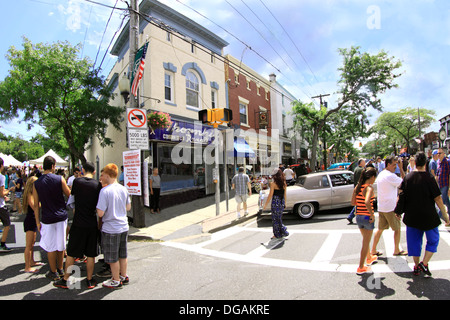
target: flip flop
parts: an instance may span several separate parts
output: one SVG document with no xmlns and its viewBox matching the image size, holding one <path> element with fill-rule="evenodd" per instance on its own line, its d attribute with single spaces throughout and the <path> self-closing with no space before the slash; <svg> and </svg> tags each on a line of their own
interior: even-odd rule
<svg viewBox="0 0 450 320">
<path fill-rule="evenodd" d="M 38 270 L 40 269 L 36 269 L 32 271 L 22 271 L 25 273 L 29 273 L 34 274 L 40 271 Z"/>
<path fill-rule="evenodd" d="M 46 264 L 41 262 L 37 262 L 31 267 L 40 266 L 42 266 Z"/>
<path fill-rule="evenodd" d="M 383 253 L 379 251 L 375 252 L 377 253 L 371 254 L 374 255 L 379 256 L 383 255 Z"/>
<path fill-rule="evenodd" d="M 404 256 L 408 255 L 407 251 L 402 250 L 402 252 L 401 250 L 398 254 L 394 254 L 394 256 Z"/>
</svg>

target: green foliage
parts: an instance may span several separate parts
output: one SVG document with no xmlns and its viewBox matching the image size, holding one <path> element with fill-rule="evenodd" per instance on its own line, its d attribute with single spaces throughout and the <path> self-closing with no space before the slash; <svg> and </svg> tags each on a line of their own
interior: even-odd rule
<svg viewBox="0 0 450 320">
<path fill-rule="evenodd" d="M 114 142 L 105 135 L 107 126 L 111 125 L 120 130 L 120 120 L 125 108 L 108 105 L 109 101 L 114 98 L 111 89 L 106 86 L 104 78 L 98 75 L 98 70 L 93 70 L 91 62 L 87 59 L 78 59 L 80 45 L 74 47 L 68 42 L 59 42 L 52 44 L 32 44 L 28 39 L 24 38 L 22 50 L 18 50 L 13 47 L 9 49 L 7 57 L 11 68 L 8 75 L 0 85 L 0 119 L 4 120 L 19 117 L 19 111 L 23 111 L 24 115 L 22 120 L 28 123 L 29 127 L 38 124 L 44 128 L 51 139 L 65 140 L 68 152 L 84 163 L 86 160 L 83 154 L 85 150 L 85 146 L 91 136 L 97 136 L 103 145 L 110 145 Z"/>
<path fill-rule="evenodd" d="M 346 148 L 338 151 L 342 153 L 352 153 L 356 152 L 349 142 L 353 138 L 369 136 L 367 111 L 370 107 L 382 111 L 381 101 L 379 96 L 389 89 L 398 87 L 393 81 L 401 75 L 394 72 L 402 66 L 400 61 L 395 62 L 393 57 L 388 57 L 384 50 L 375 55 L 361 53 L 359 47 L 353 47 L 349 49 L 339 49 L 339 53 L 343 56 L 343 66 L 337 69 L 341 72 L 338 84 L 340 97 L 337 106 L 328 109 L 321 106 L 320 110 L 315 109 L 312 103 L 306 104 L 299 101 L 295 102 L 292 111 L 295 126 L 304 132 L 312 150 L 311 163 L 313 168 L 315 165 L 318 140 L 326 141 L 328 146 L 333 141 L 337 148 Z"/>
</svg>

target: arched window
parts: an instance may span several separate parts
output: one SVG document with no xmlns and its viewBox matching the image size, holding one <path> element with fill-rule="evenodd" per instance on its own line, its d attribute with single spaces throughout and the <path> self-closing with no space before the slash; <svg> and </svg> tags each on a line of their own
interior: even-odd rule
<svg viewBox="0 0 450 320">
<path fill-rule="evenodd" d="M 187 71 L 186 74 L 186 103 L 187 105 L 192 107 L 199 108 L 199 81 L 197 76 L 191 71 Z"/>
</svg>

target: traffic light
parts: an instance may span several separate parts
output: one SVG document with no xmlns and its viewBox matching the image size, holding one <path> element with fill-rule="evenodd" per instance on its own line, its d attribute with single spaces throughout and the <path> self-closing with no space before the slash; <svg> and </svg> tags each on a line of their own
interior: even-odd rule
<svg viewBox="0 0 450 320">
<path fill-rule="evenodd" d="M 221 124 L 225 122 L 226 123 L 232 120 L 232 110 L 225 108 L 218 108 L 214 109 L 204 109 L 199 111 L 198 113 L 199 117 L 199 121 L 203 123 L 209 124 L 214 126 L 216 128 Z"/>
<path fill-rule="evenodd" d="M 228 122 L 232 120 L 232 111 L 231 109 L 221 108 L 219 109 L 212 109 L 214 112 L 214 119 L 215 121 Z"/>
<path fill-rule="evenodd" d="M 210 109 L 203 109 L 205 110 L 201 110 L 198 112 L 199 116 L 199 121 L 201 121 L 203 123 L 209 123 L 211 122 L 213 118 L 212 117 L 212 110 Z"/>
</svg>

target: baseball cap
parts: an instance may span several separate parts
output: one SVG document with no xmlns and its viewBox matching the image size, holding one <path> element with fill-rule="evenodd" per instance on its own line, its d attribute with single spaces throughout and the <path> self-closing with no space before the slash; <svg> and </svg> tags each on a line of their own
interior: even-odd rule
<svg viewBox="0 0 450 320">
<path fill-rule="evenodd" d="M 432 153 L 432 155 L 437 155 L 438 154 L 438 150 L 433 150 Z"/>
</svg>

